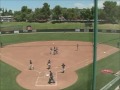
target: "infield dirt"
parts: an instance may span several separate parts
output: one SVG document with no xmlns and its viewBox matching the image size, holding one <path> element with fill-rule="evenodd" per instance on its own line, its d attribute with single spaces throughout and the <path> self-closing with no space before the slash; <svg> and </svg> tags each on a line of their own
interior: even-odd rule
<svg viewBox="0 0 120 90">
<path fill-rule="evenodd" d="M 78 77 L 75 71 L 81 68 L 86 66 L 91 63 L 92 63 L 93 58 L 93 43 L 88 42 L 72 41 L 40 41 L 38 42 L 32 42 L 15 44 L 6 46 L 2 48 L 1 49 L 1 59 L 5 62 L 13 66 L 21 71 L 22 71 L 17 77 L 16 79 L 18 83 L 18 84 L 27 89 L 34 90 L 38 89 L 41 90 L 57 90 L 65 88 L 73 84 L 77 81 Z M 118 51 L 118 49 L 114 47 L 107 45 L 102 44 L 98 44 L 97 51 L 97 59 L 99 60 L 112 54 Z M 48 82 L 49 76 L 46 76 L 46 74 L 49 74 L 49 70 L 47 68 L 47 63 L 50 58 L 51 62 L 51 66 L 52 66 L 51 70 L 54 74 L 54 78 L 56 82 L 55 84 L 48 84 Z M 58 49 L 58 54 L 54 55 L 50 54 L 50 48 L 57 47 Z M 29 60 L 32 60 L 35 70 L 29 70 Z M 61 67 L 62 63 L 65 63 L 66 67 L 65 73 L 61 73 L 62 68 Z M 77 44 L 79 45 L 77 51 Z"/>
</svg>

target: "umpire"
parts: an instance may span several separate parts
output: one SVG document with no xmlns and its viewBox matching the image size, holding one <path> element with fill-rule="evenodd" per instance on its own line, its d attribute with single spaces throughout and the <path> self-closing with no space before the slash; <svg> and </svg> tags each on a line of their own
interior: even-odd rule
<svg viewBox="0 0 120 90">
<path fill-rule="evenodd" d="M 50 70 L 49 73 L 50 71 L 49 78 L 48 84 L 49 82 L 49 84 L 54 83 L 55 83 L 54 77 L 52 72 Z"/>
<path fill-rule="evenodd" d="M 51 61 L 49 59 L 47 63 L 48 67 L 47 69 L 49 69 L 47 70 L 51 69 Z"/>
</svg>

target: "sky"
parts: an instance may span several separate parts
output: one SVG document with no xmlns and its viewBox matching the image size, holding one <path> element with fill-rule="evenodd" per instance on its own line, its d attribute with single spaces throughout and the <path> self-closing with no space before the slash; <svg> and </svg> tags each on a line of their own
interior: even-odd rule
<svg viewBox="0 0 120 90">
<path fill-rule="evenodd" d="M 27 6 L 27 7 L 32 9 L 33 10 L 36 8 L 41 8 L 45 2 L 49 4 L 51 9 L 55 7 L 56 5 L 60 5 L 62 7 L 70 8 L 74 8 L 76 7 L 81 9 L 82 8 L 91 8 L 94 4 L 94 0 L 0 0 L 0 7 L 3 8 L 10 10 L 8 9 L 10 9 L 14 11 L 18 11 L 21 10 L 22 5 L 23 6 Z M 109 0 L 98 0 L 98 7 L 101 8 L 103 7 L 103 3 L 106 1 L 111 1 Z M 120 0 L 110 0 L 112 1 L 116 1 L 118 5 L 119 4 L 120 6 Z"/>
</svg>

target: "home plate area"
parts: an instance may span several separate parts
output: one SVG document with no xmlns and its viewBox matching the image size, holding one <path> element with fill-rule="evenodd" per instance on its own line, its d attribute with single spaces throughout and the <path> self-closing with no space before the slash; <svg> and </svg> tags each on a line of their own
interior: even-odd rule
<svg viewBox="0 0 120 90">
<path fill-rule="evenodd" d="M 36 86 L 57 86 L 57 72 L 52 72 L 53 74 L 53 80 L 55 81 L 54 84 L 52 80 L 51 83 L 48 83 L 50 78 L 50 72 L 48 71 L 49 72 L 45 71 L 47 72 L 39 72 L 39 74 L 36 80 L 35 85 Z"/>
</svg>

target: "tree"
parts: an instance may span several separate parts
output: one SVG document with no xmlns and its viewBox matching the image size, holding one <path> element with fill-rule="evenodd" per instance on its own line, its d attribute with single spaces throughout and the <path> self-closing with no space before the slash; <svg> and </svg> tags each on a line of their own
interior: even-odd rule
<svg viewBox="0 0 120 90">
<path fill-rule="evenodd" d="M 0 8 L 0 14 L 3 16 L 13 15 L 12 10 L 8 10 L 3 8 Z"/>
<path fill-rule="evenodd" d="M 106 15 L 104 11 L 102 10 L 104 9 L 98 9 L 98 18 L 101 20 L 105 20 L 106 19 L 105 16 L 106 18 L 105 14 Z"/>
<path fill-rule="evenodd" d="M 68 19 L 71 20 L 75 20 L 77 18 L 77 14 L 75 13 L 75 9 L 74 8 L 70 8 L 67 10 L 68 14 Z"/>
<path fill-rule="evenodd" d="M 40 20 L 41 19 L 40 12 L 41 14 L 41 9 L 37 8 L 36 7 L 34 14 L 35 21 L 36 20 Z"/>
<path fill-rule="evenodd" d="M 34 13 L 27 14 L 27 17 L 26 17 L 29 22 L 32 22 L 34 19 Z"/>
<path fill-rule="evenodd" d="M 65 19 L 68 20 L 68 15 L 67 8 L 62 8 L 62 14 Z"/>
<path fill-rule="evenodd" d="M 91 10 L 91 15 L 90 19 L 93 19 L 94 17 L 94 13 L 95 7 L 92 7 Z"/>
<path fill-rule="evenodd" d="M 14 19 L 18 22 L 22 21 L 21 12 L 22 11 L 15 11 L 14 14 Z"/>
<path fill-rule="evenodd" d="M 21 9 L 21 15 L 22 21 L 27 21 L 28 17 L 26 16 L 31 13 L 32 13 L 32 10 L 27 7 L 28 6 L 23 6 Z"/>
<path fill-rule="evenodd" d="M 8 12 L 6 8 L 4 14 L 6 16 L 8 16 Z"/>
<path fill-rule="evenodd" d="M 62 8 L 58 5 L 56 6 L 55 6 L 52 12 L 53 12 L 53 19 L 59 20 L 57 19 L 59 19 L 59 15 L 60 17 L 62 13 Z"/>
<path fill-rule="evenodd" d="M 86 20 L 92 20 L 94 16 L 94 7 L 90 8 L 85 8 L 81 9 L 75 8 L 63 8 L 59 5 L 57 5 L 52 9 L 50 11 L 50 5 L 48 3 L 44 3 L 42 8 L 36 8 L 35 11 L 32 11 L 32 9 L 30 9 L 26 6 L 22 6 L 21 9 L 21 11 L 18 11 L 14 13 L 14 16 L 17 21 L 31 21 L 36 20 L 34 21 L 47 20 L 49 19 L 54 20 L 81 20 L 79 19 Z M 117 7 L 117 3 L 112 1 L 106 1 L 103 3 L 104 7 L 103 9 L 98 9 L 98 15 L 99 19 L 105 20 L 111 22 L 111 23 L 120 22 L 120 5 L 118 6 Z M 3 16 L 7 14 L 8 15 L 13 15 L 12 10 L 5 10 L 1 8 L 0 9 L 1 11 Z"/>
<path fill-rule="evenodd" d="M 116 15 L 115 16 L 116 10 L 117 3 L 112 1 L 106 1 L 102 4 L 104 5 L 104 9 L 103 9 L 105 13 L 105 16 L 107 17 L 105 17 L 107 21 L 112 22 L 110 23 L 115 23 L 116 19 L 116 16 L 115 18 Z"/>
<path fill-rule="evenodd" d="M 119 4 L 116 8 L 115 16 L 116 18 L 116 22 L 119 23 L 120 23 L 120 6 Z"/>
<path fill-rule="evenodd" d="M 47 20 L 50 16 L 51 12 L 50 9 L 50 5 L 47 4 L 49 3 L 44 3 L 42 8 L 41 9 L 41 17 L 42 19 L 46 19 Z"/>
<path fill-rule="evenodd" d="M 8 15 L 13 15 L 12 10 L 9 10 L 8 13 Z"/>
<path fill-rule="evenodd" d="M 2 12 L 2 14 L 0 15 L 5 16 L 5 12 L 3 7 Z"/>
<path fill-rule="evenodd" d="M 0 11 L 2 11 L 2 8 L 0 8 Z"/>
<path fill-rule="evenodd" d="M 93 19 L 93 11 L 90 10 L 92 9 L 87 8 L 86 10 L 85 8 L 81 10 L 81 18 L 84 20 L 89 20 Z"/>
</svg>

